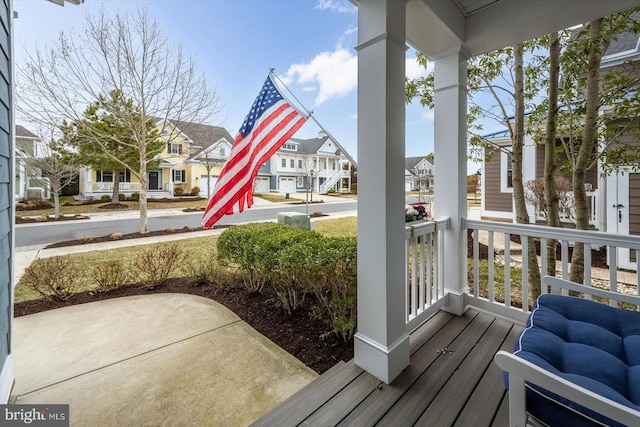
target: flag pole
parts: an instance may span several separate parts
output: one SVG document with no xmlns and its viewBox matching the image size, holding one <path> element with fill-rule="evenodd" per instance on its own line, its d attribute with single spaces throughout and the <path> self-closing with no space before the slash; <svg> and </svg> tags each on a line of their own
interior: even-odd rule
<svg viewBox="0 0 640 427">
<path fill-rule="evenodd" d="M 278 76 L 275 72 L 275 68 L 270 68 L 269 74 L 274 76 L 280 83 L 291 95 L 295 100 L 302 108 L 308 116 L 312 118 L 313 120 L 321 129 L 336 145 L 344 154 L 347 158 L 353 165 L 357 167 L 357 163 L 344 148 L 336 139 L 315 117 L 312 110 L 307 109 L 304 105 L 286 85 Z"/>
</svg>

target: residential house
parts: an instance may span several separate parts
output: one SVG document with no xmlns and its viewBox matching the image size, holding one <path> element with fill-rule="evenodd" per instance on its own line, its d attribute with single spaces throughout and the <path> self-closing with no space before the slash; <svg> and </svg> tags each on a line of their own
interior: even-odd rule
<svg viewBox="0 0 640 427">
<path fill-rule="evenodd" d="M 420 189 L 422 191 L 428 192 L 433 190 L 434 182 L 434 164 L 425 156 L 420 156 L 416 157 L 405 157 L 405 191 L 415 191 Z"/>
<path fill-rule="evenodd" d="M 15 125 L 15 169 L 16 167 L 14 189 L 15 199 L 19 200 L 26 199 L 48 199 L 50 196 L 50 188 L 46 183 L 46 179 L 41 177 L 38 171 L 28 166 L 26 159 L 30 157 L 37 157 L 43 155 L 40 142 L 39 137 L 21 125 Z"/>
<path fill-rule="evenodd" d="M 640 174 L 633 172 L 630 167 L 624 167 L 619 172 L 605 176 L 599 165 L 588 169 L 586 179 L 587 194 L 590 208 L 590 224 L 597 230 L 626 235 L 640 235 L 640 209 L 631 209 L 635 206 L 640 206 Z M 482 205 L 481 214 L 483 219 L 515 221 L 515 208 L 513 198 L 511 152 L 511 141 L 508 130 L 503 130 L 483 136 L 493 145 L 485 151 L 490 157 L 483 165 L 482 182 Z M 637 66 L 637 62 L 640 58 L 640 35 L 625 33 L 619 35 L 610 45 L 602 61 L 601 67 L 602 73 L 619 66 Z M 523 183 L 543 177 L 544 171 L 544 146 L 535 143 L 531 135 L 525 135 L 523 151 Z M 565 197 L 565 203 L 561 204 L 560 211 L 561 220 L 568 222 L 574 220 L 572 193 L 568 192 Z M 544 216 L 532 204 L 528 203 L 528 211 L 532 222 L 544 220 Z M 621 143 L 627 145 L 636 145 L 640 142 L 637 135 L 629 133 L 623 136 Z M 627 261 L 620 260 L 626 268 L 635 269 L 633 257 L 627 251 L 619 255 Z M 566 156 L 561 152 L 559 162 L 566 161 Z"/>
<path fill-rule="evenodd" d="M 342 149 L 325 132 L 321 132 L 317 138 L 305 139 L 291 138 L 272 156 L 270 164 L 270 190 L 282 193 L 290 193 L 307 190 L 307 184 L 312 191 L 323 193 L 333 191 L 342 193 L 351 191 L 351 166 L 355 163 L 348 153 Z M 256 188 L 260 187 L 260 193 L 266 188 L 266 181 L 264 177 L 257 177 L 256 182 Z"/>
<path fill-rule="evenodd" d="M 179 194 L 190 194 L 195 187 L 199 188 L 198 196 L 207 196 L 207 187 L 213 187 L 231 150 L 233 139 L 227 130 L 221 127 L 171 120 L 163 128 L 160 137 L 166 140 L 166 146 L 158 157 L 160 161 L 157 169 L 148 171 L 147 193 L 149 197 L 172 197 Z M 80 173 L 80 190 L 82 198 L 99 198 L 104 194 L 110 194 L 113 190 L 113 171 L 103 171 L 85 168 Z M 140 182 L 129 171 L 120 173 L 120 192 L 127 196 L 140 191 Z M 163 126 L 161 122 L 157 126 Z"/>
</svg>

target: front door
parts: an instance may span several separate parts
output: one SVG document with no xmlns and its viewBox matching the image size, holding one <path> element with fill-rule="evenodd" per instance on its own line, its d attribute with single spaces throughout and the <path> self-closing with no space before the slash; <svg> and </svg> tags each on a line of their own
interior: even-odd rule
<svg viewBox="0 0 640 427">
<path fill-rule="evenodd" d="M 161 184 L 160 175 L 159 171 L 150 171 L 148 175 L 148 189 L 152 191 L 161 189 L 160 186 Z"/>
<path fill-rule="evenodd" d="M 640 203 L 640 173 L 631 173 L 630 168 L 624 168 L 619 174 L 608 177 L 607 182 L 607 232 L 623 235 L 640 235 L 640 225 L 637 220 L 640 215 L 638 208 L 638 203 Z M 617 248 L 618 266 L 625 269 L 636 270 L 636 251 L 625 248 Z"/>
</svg>

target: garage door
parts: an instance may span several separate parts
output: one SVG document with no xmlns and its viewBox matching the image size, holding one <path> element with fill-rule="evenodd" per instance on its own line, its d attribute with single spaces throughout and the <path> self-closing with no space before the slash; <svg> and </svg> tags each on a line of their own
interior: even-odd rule
<svg viewBox="0 0 640 427">
<path fill-rule="evenodd" d="M 286 178 L 282 177 L 280 178 L 279 179 L 279 191 L 282 193 L 294 193 L 295 191 L 295 179 L 293 178 Z"/>
<path fill-rule="evenodd" d="M 200 176 L 199 185 L 200 189 L 200 193 L 199 193 L 201 197 L 207 197 L 207 188 L 211 188 L 211 195 L 213 195 L 213 191 L 216 183 L 218 179 L 218 175 L 208 175 L 204 174 Z"/>
<path fill-rule="evenodd" d="M 268 193 L 269 191 L 269 178 L 267 177 L 256 177 L 254 183 L 254 193 L 258 194 L 261 193 Z"/>
</svg>

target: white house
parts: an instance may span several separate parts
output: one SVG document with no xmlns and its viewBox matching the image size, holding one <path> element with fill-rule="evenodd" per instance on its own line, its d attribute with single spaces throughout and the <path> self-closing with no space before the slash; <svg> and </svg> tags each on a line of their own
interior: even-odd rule
<svg viewBox="0 0 640 427">
<path fill-rule="evenodd" d="M 320 132 L 318 138 L 306 139 L 292 138 L 285 142 L 281 148 L 270 158 L 270 190 L 282 193 L 292 193 L 298 191 L 306 191 L 308 182 L 312 191 L 326 193 L 331 191 L 342 192 L 351 192 L 351 167 L 354 163 L 353 159 L 324 132 Z M 266 192 L 266 178 L 258 176 L 256 182 L 257 192 Z"/>
<path fill-rule="evenodd" d="M 424 156 L 419 156 L 415 157 L 405 157 L 405 191 L 411 191 L 420 189 L 423 191 L 432 191 L 434 183 L 433 176 L 434 178 L 434 165 Z M 422 182 L 422 188 L 419 187 Z"/>
<path fill-rule="evenodd" d="M 48 199 L 50 196 L 50 188 L 46 183 L 46 179 L 42 178 L 37 170 L 35 170 L 27 165 L 26 159 L 30 157 L 38 157 L 43 155 L 41 143 L 39 137 L 21 125 L 15 125 L 15 140 L 16 166 L 14 188 L 16 200 L 21 200 L 27 198 Z"/>
</svg>

